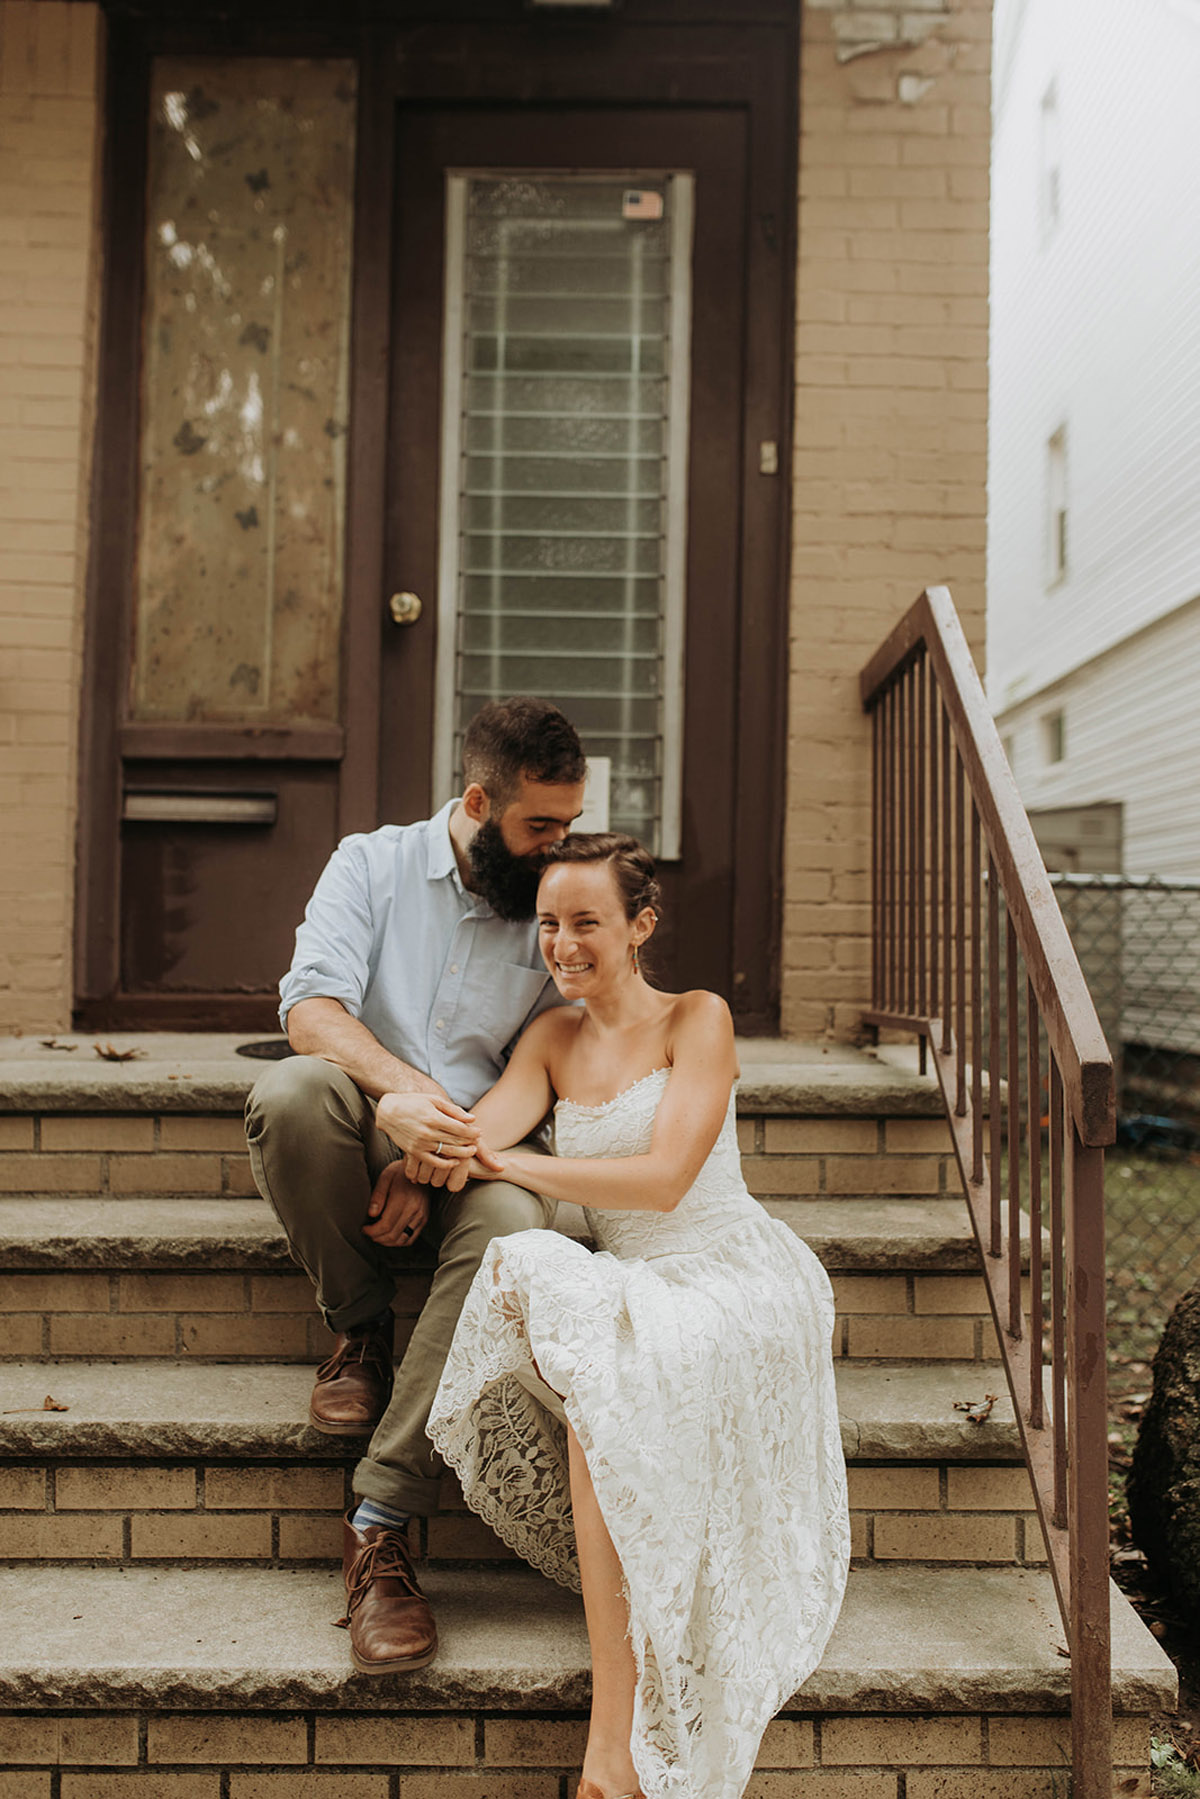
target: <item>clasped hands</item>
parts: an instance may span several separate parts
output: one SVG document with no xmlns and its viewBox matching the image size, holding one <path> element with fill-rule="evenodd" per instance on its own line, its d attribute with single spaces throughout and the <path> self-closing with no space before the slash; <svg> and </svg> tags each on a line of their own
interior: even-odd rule
<svg viewBox="0 0 1200 1799">
<path fill-rule="evenodd" d="M 444 1187 L 451 1192 L 459 1192 L 470 1178 L 486 1178 L 502 1172 L 503 1163 L 482 1143 L 474 1116 L 443 1095 L 394 1091 L 381 1096 L 376 1109 L 376 1124 L 403 1152 L 403 1158 L 386 1166 L 372 1191 L 364 1233 L 376 1243 L 388 1247 L 409 1247 L 416 1241 L 429 1218 L 429 1187 Z"/>
</svg>

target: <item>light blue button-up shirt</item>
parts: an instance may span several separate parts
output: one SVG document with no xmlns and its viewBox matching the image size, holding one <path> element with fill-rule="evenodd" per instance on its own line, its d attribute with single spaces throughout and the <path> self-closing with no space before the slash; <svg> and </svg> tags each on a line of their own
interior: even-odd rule
<svg viewBox="0 0 1200 1799">
<path fill-rule="evenodd" d="M 496 1081 L 520 1032 L 539 1012 L 563 1002 L 538 952 L 536 923 L 505 923 L 483 899 L 463 887 L 448 829 L 453 800 L 429 821 L 348 836 L 341 841 L 320 877 L 297 934 L 293 963 L 280 984 L 282 1023 L 299 1000 L 315 997 L 335 998 L 394 1055 L 437 1080 L 453 1100 L 469 1109 Z"/>
</svg>

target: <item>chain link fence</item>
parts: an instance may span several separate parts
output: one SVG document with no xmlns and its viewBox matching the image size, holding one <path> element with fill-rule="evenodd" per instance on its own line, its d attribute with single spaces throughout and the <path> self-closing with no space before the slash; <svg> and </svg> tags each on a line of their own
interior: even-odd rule
<svg viewBox="0 0 1200 1799">
<path fill-rule="evenodd" d="M 1115 1394 L 1143 1385 L 1165 1321 L 1176 1301 L 1200 1276 L 1200 882 L 1123 876 L 1057 874 L 1051 878 L 1114 1059 L 1118 1116 L 1117 1140 L 1106 1160 L 1111 1380 Z"/>
</svg>

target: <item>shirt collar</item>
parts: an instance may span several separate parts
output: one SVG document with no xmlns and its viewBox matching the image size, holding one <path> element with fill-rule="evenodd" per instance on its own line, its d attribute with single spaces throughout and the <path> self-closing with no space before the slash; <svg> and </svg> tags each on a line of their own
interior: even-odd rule
<svg viewBox="0 0 1200 1799">
<path fill-rule="evenodd" d="M 426 873 L 428 879 L 434 880 L 457 874 L 457 860 L 449 829 L 450 816 L 458 802 L 457 797 L 447 802 L 425 825 L 426 847 Z"/>
<path fill-rule="evenodd" d="M 446 803 L 426 824 L 426 874 L 429 881 L 451 878 L 461 896 L 483 915 L 490 915 L 491 909 L 479 895 L 469 891 L 463 883 L 449 829 L 450 817 L 460 800 L 456 797 Z"/>
</svg>

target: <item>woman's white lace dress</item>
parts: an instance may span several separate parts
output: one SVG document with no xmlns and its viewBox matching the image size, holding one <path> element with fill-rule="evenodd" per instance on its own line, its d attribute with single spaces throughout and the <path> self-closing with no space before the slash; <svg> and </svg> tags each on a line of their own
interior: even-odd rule
<svg viewBox="0 0 1200 1799">
<path fill-rule="evenodd" d="M 647 1799 L 741 1799 L 767 1722 L 817 1665 L 840 1608 L 849 1556 L 847 1499 L 831 1355 L 834 1307 L 828 1278 L 813 1253 L 750 1195 L 741 1176 L 733 1095 L 720 1135 L 692 1188 L 673 1212 L 588 1211 L 598 1253 L 552 1230 L 527 1231 L 492 1242 L 466 1301 L 429 1422 L 430 1436 L 460 1477 L 467 1502 L 521 1556 L 562 1584 L 578 1588 L 565 1439 L 556 1393 L 586 1453 L 595 1491 L 624 1570 L 638 1673 L 632 1753 Z M 599 1107 L 558 1100 L 555 1147 L 559 1156 L 614 1157 L 646 1152 L 670 1069 L 659 1069 Z"/>
</svg>

